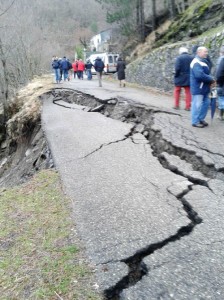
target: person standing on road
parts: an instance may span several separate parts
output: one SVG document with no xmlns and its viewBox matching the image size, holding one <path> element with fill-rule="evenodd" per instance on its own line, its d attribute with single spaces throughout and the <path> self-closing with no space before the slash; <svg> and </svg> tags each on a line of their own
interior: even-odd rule
<svg viewBox="0 0 224 300">
<path fill-rule="evenodd" d="M 88 59 L 85 65 L 85 67 L 87 74 L 87 79 L 90 80 L 92 79 L 92 73 L 91 68 L 92 70 L 93 65 L 89 59 Z"/>
<path fill-rule="evenodd" d="M 53 56 L 52 61 L 52 67 L 54 70 L 55 75 L 55 79 L 56 83 L 60 83 L 60 64 L 59 59 L 55 56 Z"/>
<path fill-rule="evenodd" d="M 68 78 L 68 74 L 69 66 L 67 58 L 64 56 L 60 63 L 64 79 L 65 82 L 67 78 L 68 81 L 69 80 Z"/>
<path fill-rule="evenodd" d="M 77 66 L 78 72 L 78 78 L 82 80 L 83 80 L 83 73 L 85 70 L 85 65 L 83 61 L 81 60 L 83 59 L 79 59 L 78 62 L 78 68 Z"/>
<path fill-rule="evenodd" d="M 219 116 L 220 120 L 224 120 L 224 47 L 223 45 L 220 49 L 220 56 L 217 62 L 216 73 L 217 88 L 218 100 Z"/>
<path fill-rule="evenodd" d="M 73 71 L 74 75 L 74 79 L 75 79 L 77 74 L 78 68 L 78 61 L 76 60 L 74 60 L 72 64 Z"/>
<path fill-rule="evenodd" d="M 118 79 L 120 82 L 120 87 L 122 87 L 122 84 L 124 88 L 125 86 L 125 70 L 126 66 L 125 61 L 123 61 L 121 57 L 119 57 L 117 62 L 117 66 L 116 68 Z"/>
<path fill-rule="evenodd" d="M 62 58 L 59 58 L 59 63 L 60 65 L 59 69 L 60 67 L 59 73 L 60 71 L 60 81 L 59 79 L 60 83 L 62 81 L 62 77 L 63 73 L 61 64 Z"/>
<path fill-rule="evenodd" d="M 209 98 L 210 86 L 216 83 L 212 76 L 209 75 L 210 72 L 208 64 L 207 65 L 206 60 L 208 53 L 208 48 L 201 46 L 203 47 L 198 47 L 196 57 L 192 61 L 190 65 L 190 88 L 192 96 L 192 107 L 191 111 L 192 121 L 192 127 L 202 128 L 209 125 L 204 120 L 207 114 L 208 109 L 209 105 Z"/>
<path fill-rule="evenodd" d="M 98 77 L 99 87 L 102 87 L 102 73 L 104 69 L 105 66 L 104 63 L 100 57 L 97 57 L 94 64 L 94 67 L 96 71 L 97 79 Z"/>
<path fill-rule="evenodd" d="M 179 106 L 181 89 L 184 88 L 185 94 L 185 110 L 190 111 L 191 102 L 190 83 L 190 64 L 193 59 L 191 55 L 188 54 L 188 49 L 184 47 L 180 47 L 179 51 L 179 55 L 176 59 L 175 64 L 175 69 L 174 82 L 175 86 L 174 91 L 174 97 L 175 101 L 174 105 L 174 109 L 179 109 Z"/>
</svg>

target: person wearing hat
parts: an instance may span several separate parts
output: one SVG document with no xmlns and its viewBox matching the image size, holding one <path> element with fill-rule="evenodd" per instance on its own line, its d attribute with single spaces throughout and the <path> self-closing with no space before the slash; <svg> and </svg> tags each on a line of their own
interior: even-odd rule
<svg viewBox="0 0 224 300">
<path fill-rule="evenodd" d="M 174 109 L 179 109 L 180 95 L 182 87 L 183 88 L 185 92 L 185 110 L 189 111 L 190 109 L 191 103 L 190 82 L 190 64 L 193 58 L 189 53 L 188 55 L 188 49 L 185 47 L 180 47 L 179 51 L 179 55 L 176 59 L 175 64 L 174 85 L 175 83 L 174 94 Z"/>
</svg>

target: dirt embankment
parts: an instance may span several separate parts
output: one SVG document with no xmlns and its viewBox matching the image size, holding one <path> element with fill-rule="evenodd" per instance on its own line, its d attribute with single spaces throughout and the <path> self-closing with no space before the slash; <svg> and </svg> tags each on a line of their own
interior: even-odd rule
<svg viewBox="0 0 224 300">
<path fill-rule="evenodd" d="M 0 187 L 13 186 L 17 184 L 22 183 L 32 176 L 36 171 L 54 166 L 51 157 L 50 152 L 41 127 L 41 95 L 50 91 L 53 86 L 51 76 L 44 76 L 42 77 L 37 77 L 30 83 L 19 91 L 9 104 L 9 113 L 10 117 L 6 125 L 6 138 L 1 142 L 0 163 Z"/>
</svg>

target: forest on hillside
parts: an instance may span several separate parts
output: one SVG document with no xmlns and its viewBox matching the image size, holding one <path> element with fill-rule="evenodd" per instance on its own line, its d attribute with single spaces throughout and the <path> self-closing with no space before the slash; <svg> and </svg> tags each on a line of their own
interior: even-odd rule
<svg viewBox="0 0 224 300">
<path fill-rule="evenodd" d="M 84 0 L 85 8 L 82 0 L 11 0 L 0 0 L 0 88 L 1 92 L 0 97 L 0 102 L 7 105 L 7 100 L 10 96 L 10 94 L 16 91 L 18 87 L 25 84 L 36 75 L 51 71 L 51 59 L 53 55 L 74 57 L 75 47 L 83 47 L 81 42 L 84 42 L 99 31 L 104 29 L 108 26 L 101 5 L 94 0 Z"/>
</svg>

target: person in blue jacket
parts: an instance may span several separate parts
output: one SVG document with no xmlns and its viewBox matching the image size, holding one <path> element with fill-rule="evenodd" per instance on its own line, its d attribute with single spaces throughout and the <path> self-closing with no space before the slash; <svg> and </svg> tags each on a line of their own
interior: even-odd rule
<svg viewBox="0 0 224 300">
<path fill-rule="evenodd" d="M 65 82 L 67 78 L 69 81 L 68 73 L 69 67 L 69 63 L 66 57 L 64 56 L 60 63 L 60 64 L 62 71 L 64 79 Z"/>
<path fill-rule="evenodd" d="M 92 79 L 92 73 L 91 68 L 92 70 L 93 65 L 89 59 L 88 59 L 85 65 L 85 67 L 87 74 L 87 79 L 90 80 Z"/>
<path fill-rule="evenodd" d="M 60 64 L 59 59 L 55 56 L 53 56 L 52 61 L 52 67 L 54 70 L 55 75 L 55 79 L 56 83 L 60 83 Z"/>
<path fill-rule="evenodd" d="M 205 120 L 208 111 L 209 103 L 209 97 L 210 87 L 216 82 L 210 74 L 210 70 L 208 64 L 207 65 L 206 60 L 208 53 L 208 48 L 201 46 L 203 47 L 198 47 L 196 57 L 192 61 L 190 65 L 190 88 L 192 96 L 192 107 L 191 111 L 192 121 L 192 127 L 202 128 L 209 125 Z"/>
</svg>

